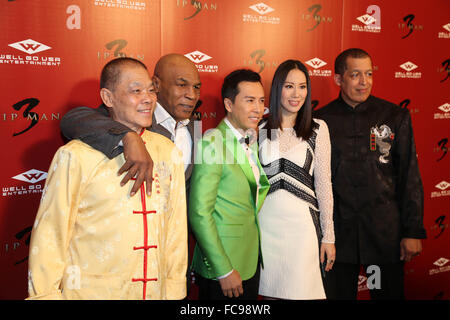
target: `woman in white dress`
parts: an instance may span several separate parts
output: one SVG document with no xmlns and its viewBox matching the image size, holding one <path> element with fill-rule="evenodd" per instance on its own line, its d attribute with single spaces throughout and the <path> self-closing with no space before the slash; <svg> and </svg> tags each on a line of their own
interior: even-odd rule
<svg viewBox="0 0 450 320">
<path fill-rule="evenodd" d="M 312 118 L 310 81 L 307 69 L 299 60 L 287 60 L 278 67 L 273 78 L 270 95 L 270 113 L 267 121 L 260 126 L 260 161 L 269 179 L 271 187 L 259 215 L 263 264 L 261 270 L 259 294 L 267 298 L 288 299 L 326 299 L 322 276 L 333 267 L 335 256 L 333 214 L 333 202 L 330 165 L 331 151 L 328 129 L 324 121 Z"/>
</svg>

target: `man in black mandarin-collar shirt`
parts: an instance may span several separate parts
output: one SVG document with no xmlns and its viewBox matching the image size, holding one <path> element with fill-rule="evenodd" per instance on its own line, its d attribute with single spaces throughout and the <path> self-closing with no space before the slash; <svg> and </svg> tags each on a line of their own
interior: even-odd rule
<svg viewBox="0 0 450 320">
<path fill-rule="evenodd" d="M 340 94 L 338 98 L 315 112 L 315 117 L 325 120 L 329 128 L 332 148 L 332 177 L 334 200 L 334 219 L 336 242 L 336 262 L 332 271 L 328 272 L 325 279 L 325 286 L 328 299 L 356 299 L 360 266 L 363 265 L 369 278 L 372 274 L 376 277 L 371 283 L 370 294 L 372 299 L 403 299 L 403 264 L 422 251 L 421 239 L 426 238 L 426 233 L 423 226 L 423 188 L 418 166 L 410 115 L 407 109 L 403 109 L 389 102 L 371 95 L 372 83 L 372 60 L 368 53 L 360 49 L 348 49 L 341 53 L 335 60 L 335 82 L 340 88 Z"/>
</svg>

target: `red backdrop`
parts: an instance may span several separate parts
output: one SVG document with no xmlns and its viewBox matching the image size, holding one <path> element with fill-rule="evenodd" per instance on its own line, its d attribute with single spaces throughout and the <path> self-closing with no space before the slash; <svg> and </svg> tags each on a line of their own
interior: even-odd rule
<svg viewBox="0 0 450 320">
<path fill-rule="evenodd" d="M 99 72 L 105 63 L 117 56 L 130 56 L 143 60 L 151 71 L 160 55 L 172 52 L 184 54 L 196 62 L 202 81 L 201 105 L 202 129 L 206 130 L 216 125 L 224 115 L 220 99 L 220 88 L 224 75 L 239 67 L 250 67 L 261 74 L 267 95 L 273 74 L 278 64 L 290 57 L 307 63 L 312 79 L 312 97 L 318 109 L 338 96 L 338 88 L 333 81 L 333 66 L 336 55 L 344 49 L 351 47 L 364 47 L 372 56 L 375 68 L 373 94 L 401 105 L 411 111 L 425 194 L 425 226 L 429 238 L 423 242 L 423 253 L 406 265 L 406 296 L 410 299 L 450 299 L 450 237 L 448 228 L 450 217 L 450 157 L 447 153 L 450 116 L 450 56 L 450 2 L 446 0 L 411 1 L 355 0 L 245 0 L 237 1 L 215 0 L 210 1 L 178 0 L 66 0 L 50 1 L 0 0 L 0 95 L 1 99 L 0 128 L 2 157 L 0 211 L 0 299 L 24 299 L 27 295 L 27 261 L 30 232 L 38 206 L 48 167 L 56 149 L 63 144 L 59 129 L 60 118 L 72 107 L 82 105 L 95 106 L 99 105 L 98 86 Z M 359 298 L 367 300 L 366 275 L 361 272 Z M 195 298 L 195 287 L 191 296 Z"/>
</svg>

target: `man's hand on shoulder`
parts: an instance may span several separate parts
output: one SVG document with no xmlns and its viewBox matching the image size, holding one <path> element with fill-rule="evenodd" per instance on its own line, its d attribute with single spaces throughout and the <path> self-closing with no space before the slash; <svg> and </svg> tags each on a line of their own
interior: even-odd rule
<svg viewBox="0 0 450 320">
<path fill-rule="evenodd" d="M 149 197 L 151 194 L 152 177 L 153 165 L 153 161 L 145 146 L 144 142 L 138 134 L 134 132 L 128 132 L 122 139 L 124 150 L 124 156 L 126 161 L 122 167 L 118 170 L 118 175 L 127 172 L 121 182 L 121 186 L 125 185 L 131 178 L 136 177 L 136 180 L 131 190 L 130 196 L 133 196 L 140 188 L 143 182 L 145 182 L 147 194 Z"/>
</svg>

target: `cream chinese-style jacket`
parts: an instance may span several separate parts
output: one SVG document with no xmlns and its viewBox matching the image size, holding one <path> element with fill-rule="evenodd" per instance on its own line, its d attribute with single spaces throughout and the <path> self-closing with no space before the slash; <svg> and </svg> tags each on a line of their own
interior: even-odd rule
<svg viewBox="0 0 450 320">
<path fill-rule="evenodd" d="M 186 296 L 187 232 L 184 168 L 180 152 L 170 140 L 158 134 L 143 129 L 142 137 L 154 162 L 152 192 L 149 198 L 145 193 L 144 184 L 134 197 L 129 196 L 134 181 L 129 181 L 124 187 L 119 186 L 123 177 L 116 174 L 125 161 L 123 154 L 111 159 L 79 140 L 74 140 L 63 146 L 57 151 L 50 166 L 40 205 L 33 228 L 30 246 L 28 282 L 29 299 L 181 299 Z"/>
</svg>

